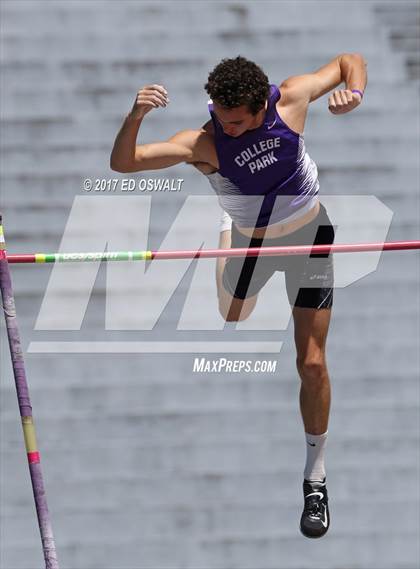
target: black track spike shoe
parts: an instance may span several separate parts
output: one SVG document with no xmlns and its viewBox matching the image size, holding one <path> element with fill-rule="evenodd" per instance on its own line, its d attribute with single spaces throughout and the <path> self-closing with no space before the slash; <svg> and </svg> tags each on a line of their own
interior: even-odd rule
<svg viewBox="0 0 420 569">
<path fill-rule="evenodd" d="M 328 496 L 326 486 L 326 478 L 321 482 L 304 480 L 303 484 L 304 500 L 304 509 L 301 517 L 300 526 L 300 530 L 305 537 L 312 538 L 318 538 L 324 536 L 328 530 L 330 523 L 330 519 L 328 505 Z"/>
</svg>

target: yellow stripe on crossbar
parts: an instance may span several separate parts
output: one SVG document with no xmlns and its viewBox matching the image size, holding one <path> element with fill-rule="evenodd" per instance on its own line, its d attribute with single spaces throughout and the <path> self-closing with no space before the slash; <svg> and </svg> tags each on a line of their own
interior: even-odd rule
<svg viewBox="0 0 420 569">
<path fill-rule="evenodd" d="M 46 261 L 46 255 L 44 254 L 35 254 L 35 262 L 38 263 L 45 263 Z"/>
</svg>

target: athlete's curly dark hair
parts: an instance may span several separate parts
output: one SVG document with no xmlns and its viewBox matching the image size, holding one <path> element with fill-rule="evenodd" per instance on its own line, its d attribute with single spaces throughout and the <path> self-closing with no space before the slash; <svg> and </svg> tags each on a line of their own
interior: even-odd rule
<svg viewBox="0 0 420 569">
<path fill-rule="evenodd" d="M 262 69 L 255 63 L 241 56 L 231 59 L 224 59 L 209 73 L 208 80 L 204 87 L 207 92 L 213 101 L 228 109 L 234 108 L 246 104 L 253 115 L 262 109 L 269 94 L 269 83 L 268 78 Z"/>
</svg>

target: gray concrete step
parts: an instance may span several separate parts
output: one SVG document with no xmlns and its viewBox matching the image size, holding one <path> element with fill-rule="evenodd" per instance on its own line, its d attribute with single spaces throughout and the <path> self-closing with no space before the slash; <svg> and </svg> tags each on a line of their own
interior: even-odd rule
<svg viewBox="0 0 420 569">
<path fill-rule="evenodd" d="M 111 128 L 114 132 L 123 119 L 124 113 L 129 111 L 136 92 L 142 85 L 141 79 L 135 84 L 131 81 L 109 84 L 97 82 L 93 85 L 87 84 L 81 85 L 68 82 L 65 78 L 60 82 L 52 82 L 50 78 L 47 89 L 44 83 L 33 83 L 31 94 L 31 106 L 27 105 L 27 94 L 21 83 L 15 85 L 8 83 L 4 88 L 2 99 L 4 108 L 3 113 L 6 128 L 9 120 L 14 120 L 12 127 L 20 129 L 31 118 L 31 128 L 42 127 L 48 136 L 54 125 L 53 119 L 64 121 L 57 133 L 62 138 L 76 128 L 89 130 L 92 137 L 102 127 L 110 127 L 110 121 L 115 121 Z M 201 82 L 178 74 L 169 80 L 165 79 L 164 84 L 170 92 L 171 103 L 166 109 L 149 115 L 141 129 L 146 129 L 151 120 L 162 129 L 166 124 L 168 132 L 178 128 L 179 123 L 187 119 L 195 121 L 201 107 L 204 117 L 206 112 L 207 95 L 202 87 Z M 370 117 L 385 111 L 389 116 L 387 121 L 376 121 L 376 128 L 386 128 L 389 118 L 396 116 L 396 128 L 401 128 L 402 113 L 416 112 L 418 90 L 415 85 L 398 83 L 399 100 L 404 102 L 403 108 L 395 109 L 395 87 L 388 82 L 372 80 L 369 76 L 369 83 L 362 106 L 348 116 L 353 121 L 362 115 L 369 125 Z M 309 117 L 319 112 L 325 117 L 326 96 L 311 105 Z M 77 115 L 83 114 L 88 111 L 94 112 L 94 116 L 101 115 L 101 120 L 94 120 L 90 114 L 88 122 L 74 120 Z M 270 78 L 273 82 L 281 82 L 282 77 L 277 74 Z M 408 121 L 403 121 L 404 129 L 409 127 Z M 346 120 L 346 116 L 337 117 L 340 121 Z M 188 106 L 182 105 L 182 101 L 188 101 Z M 13 135 L 12 129 L 7 138 Z M 175 107 L 176 113 L 171 112 Z M 95 129 L 90 128 L 94 123 Z M 143 82 L 147 80 L 145 76 Z"/>
<path fill-rule="evenodd" d="M 221 31 L 234 29 L 246 31 L 250 28 L 262 32 L 273 27 L 273 17 L 279 29 L 316 29 L 335 26 L 340 21 L 340 28 L 372 28 L 371 10 L 366 9 L 360 0 L 351 3 L 346 12 L 346 19 L 342 19 L 341 5 L 332 5 L 324 0 L 316 6 L 309 4 L 303 8 L 290 1 L 282 3 L 281 13 L 282 17 L 278 17 L 277 9 L 269 2 L 260 3 L 257 7 L 252 4 L 222 5 L 216 10 L 207 10 L 205 19 L 202 13 L 187 2 L 178 2 L 175 6 L 164 2 L 145 2 L 139 5 L 125 1 L 116 6 L 111 7 L 106 1 L 97 3 L 95 7 L 79 3 L 70 7 L 63 5 L 53 10 L 45 3 L 38 2 L 36 9 L 31 2 L 21 2 L 16 6 L 8 4 L 3 11 L 5 25 L 10 33 L 34 33 L 34 30 L 46 28 L 51 30 L 64 25 L 66 30 L 94 29 L 96 33 L 106 33 L 123 25 L 127 33 L 140 33 L 138 29 L 159 32 L 166 31 L 164 19 L 171 21 L 174 28 L 213 30 Z"/>
<path fill-rule="evenodd" d="M 51 462 L 47 453 L 42 454 L 45 484 L 53 512 L 65 514 L 88 511 L 93 508 L 111 515 L 113 511 L 119 514 L 134 504 L 141 510 L 151 514 L 155 511 L 166 510 L 170 516 L 170 510 L 185 507 L 198 510 L 216 507 L 229 507 L 235 509 L 278 506 L 282 508 L 292 503 L 301 505 L 304 460 L 302 443 L 302 459 L 293 463 L 288 461 L 291 466 L 284 465 L 281 469 L 244 473 L 224 473 L 219 470 L 199 473 L 155 470 L 152 474 L 142 474 L 143 465 L 139 459 L 137 470 L 111 476 L 112 472 L 102 472 L 100 476 L 89 477 L 84 470 L 80 479 Z M 346 504 L 361 507 L 366 500 L 372 508 L 376 504 L 383 508 L 389 502 L 394 504 L 412 502 L 413 506 L 418 506 L 418 470 L 410 465 L 380 465 L 379 470 L 372 465 L 360 465 L 351 467 L 334 462 L 333 455 L 328 455 L 326 462 L 330 497 L 337 505 L 336 510 L 346 514 Z M 10 519 L 21 517 L 24 503 L 27 510 L 31 503 L 29 476 L 22 460 L 14 460 L 16 467 L 16 479 L 3 482 L 2 490 L 8 495 L 21 496 L 21 500 Z M 362 518 L 369 519 L 370 508 L 364 507 Z M 414 522 L 413 509 L 408 517 Z M 89 469 L 89 462 L 84 462 L 84 468 Z M 21 501 L 24 495 L 28 496 L 27 502 Z M 383 490 L 385 479 L 387 491 Z M 62 492 L 64 482 L 66 491 Z M 287 531 L 287 522 L 284 527 Z"/>
<path fill-rule="evenodd" d="M 82 549 L 80 542 L 62 546 L 60 550 L 63 569 L 72 569 L 83 566 L 83 569 L 111 568 L 109 563 L 116 564 L 122 569 L 133 569 L 133 561 L 138 569 L 150 569 L 155 566 L 161 569 L 237 569 L 259 569 L 264 554 L 264 569 L 310 569 L 308 562 L 309 552 L 313 563 L 318 563 L 325 569 L 336 569 L 337 565 L 332 559 L 333 555 L 346 562 L 346 569 L 378 569 L 376 550 L 388 551 L 388 556 L 381 564 L 380 569 L 417 569 L 416 535 L 412 533 L 405 536 L 394 535 L 386 538 L 374 533 L 366 533 L 352 537 L 355 547 L 350 547 L 348 539 L 344 536 L 333 538 L 329 537 L 328 545 L 308 552 L 303 546 L 302 537 L 283 539 L 281 533 L 277 538 L 261 539 L 247 538 L 241 541 L 236 539 L 218 540 L 202 540 L 197 544 L 189 540 L 185 545 L 178 540 L 152 541 L 139 543 L 138 539 L 125 543 L 115 555 L 112 545 L 106 544 L 99 547 L 97 543 L 84 544 Z M 27 559 L 37 560 L 40 567 L 42 562 L 38 546 L 24 546 L 19 550 L 6 550 L 4 557 L 10 569 L 27 569 Z"/>
<path fill-rule="evenodd" d="M 20 223 L 21 215 L 26 216 L 30 228 L 39 226 L 38 235 L 43 224 L 38 221 L 44 210 L 49 214 L 57 215 L 64 223 L 70 211 L 75 196 L 83 194 L 82 186 L 86 174 L 81 169 L 79 173 L 60 173 L 54 174 L 47 172 L 32 175 L 19 173 L 3 177 L 2 182 L 7 191 L 7 199 L 3 213 L 3 221 L 10 251 L 21 251 L 20 239 L 28 232 L 28 227 Z M 317 165 L 321 187 L 319 196 L 334 195 L 352 195 L 363 192 L 364 195 L 375 195 L 393 209 L 402 200 L 404 204 L 415 204 L 417 199 L 413 194 L 420 170 L 413 165 L 406 168 L 399 168 L 398 164 L 378 165 L 359 164 L 356 168 L 348 166 L 344 167 L 326 165 L 322 163 Z M 213 191 L 203 176 L 187 165 L 182 164 L 167 171 L 158 171 L 126 175 L 113 172 L 95 171 L 94 175 L 100 178 L 118 179 L 130 177 L 137 180 L 162 177 L 184 180 L 182 196 L 190 194 L 193 188 L 195 193 L 212 195 Z M 165 205 L 179 207 L 179 197 L 173 193 Z M 46 246 L 51 249 L 52 245 L 57 245 L 58 239 L 49 243 L 46 236 Z M 32 249 L 37 240 L 31 233 L 30 240 Z M 158 226 L 152 221 L 149 231 L 153 232 Z M 408 213 L 413 212 L 415 205 L 407 208 Z"/>
<path fill-rule="evenodd" d="M 387 38 L 382 29 L 359 28 L 337 27 L 333 29 L 321 26 L 309 29 L 299 27 L 280 30 L 277 22 L 261 34 L 261 30 L 240 28 L 222 29 L 215 33 L 215 29 L 192 29 L 186 39 L 183 27 L 162 28 L 161 34 L 151 30 L 145 30 L 141 37 L 142 45 L 141 56 L 160 56 L 164 59 L 170 53 L 182 58 L 198 52 L 214 53 L 215 37 L 226 52 L 235 49 L 240 53 L 251 44 L 263 60 L 272 54 L 272 46 L 274 41 L 279 54 L 289 51 L 292 44 L 295 53 L 315 52 L 326 57 L 328 62 L 337 54 L 356 51 L 363 45 L 363 55 L 367 58 L 381 54 Z M 28 33 L 16 30 L 12 32 L 6 28 L 3 36 L 3 57 L 6 61 L 11 58 L 28 59 L 34 60 L 39 58 L 47 62 L 67 61 L 74 59 L 90 61 L 92 53 L 98 54 L 98 59 L 103 62 L 121 58 L 132 59 L 133 47 L 139 40 L 138 32 L 125 33 L 123 37 L 115 28 L 112 33 L 101 33 L 96 31 L 88 35 L 82 30 L 63 37 L 58 28 L 40 36 L 36 30 Z M 328 32 L 329 42 L 325 43 L 325 36 Z"/>
<path fill-rule="evenodd" d="M 4 82 L 12 89 L 16 89 L 21 82 L 39 85 L 42 79 L 51 78 L 53 88 L 55 82 L 65 83 L 95 85 L 99 84 L 111 87 L 120 82 L 126 84 L 131 82 L 134 94 L 139 87 L 138 82 L 144 77 L 146 82 L 150 81 L 150 74 L 152 69 L 156 82 L 165 81 L 169 86 L 178 74 L 190 74 L 205 81 L 209 71 L 226 55 L 226 50 L 222 45 L 213 50 L 211 57 L 199 56 L 191 54 L 187 57 L 181 58 L 174 56 L 164 58 L 156 56 L 115 59 L 109 62 L 101 61 L 94 57 L 87 61 L 75 59 L 68 61 L 61 61 L 55 65 L 38 59 L 29 60 L 9 59 L 0 66 Z M 281 68 L 282 78 L 314 71 L 326 63 L 325 56 L 313 54 L 304 61 L 302 55 L 277 55 L 264 58 L 264 69 L 268 76 L 275 80 Z M 403 81 L 405 75 L 403 54 L 392 53 L 386 60 L 383 56 L 373 55 L 369 58 L 369 76 L 372 81 L 390 82 Z M 19 72 L 20 83 L 16 75 L 17 68 Z M 252 53 L 242 55 L 251 57 Z M 133 76 L 138 78 L 134 84 Z M 392 60 L 391 66 L 388 58 Z"/>
<path fill-rule="evenodd" d="M 112 172 L 109 168 L 109 157 L 112 146 L 110 142 L 97 147 L 77 145 L 73 147 L 70 145 L 56 149 L 53 155 L 52 150 L 33 147 L 29 150 L 8 150 L 3 152 L 5 161 L 4 172 L 7 176 L 17 175 L 23 170 L 28 173 L 41 174 L 57 174 L 61 172 L 93 172 L 99 172 L 112 177 Z M 376 164 L 386 167 L 390 164 L 398 165 L 398 167 L 411 166 L 416 162 L 418 149 L 415 143 L 415 139 L 410 140 L 407 136 L 396 141 L 387 141 L 380 137 L 361 140 L 356 136 L 354 142 L 349 138 L 342 139 L 339 144 L 333 145 L 331 139 L 321 138 L 307 148 L 312 158 L 318 163 L 322 163 L 326 166 L 332 166 L 351 165 L 355 168 L 366 160 L 375 160 Z M 169 169 L 164 171 L 169 175 Z"/>
<path fill-rule="evenodd" d="M 49 106 L 50 114 L 55 107 L 57 111 L 55 116 L 44 115 L 44 119 L 32 116 L 10 118 L 4 120 L 4 136 L 1 142 L 4 151 L 10 151 L 17 147 L 24 149 L 35 149 L 31 141 L 33 136 L 41 136 L 36 148 L 53 153 L 55 148 L 81 146 L 80 139 L 88 148 L 107 147 L 108 155 L 102 167 L 107 170 L 109 163 L 109 158 L 115 137 L 122 121 L 118 118 L 110 120 L 109 115 L 103 120 L 71 121 L 59 116 L 58 101 L 42 101 L 42 107 Z M 322 133 L 322 138 L 328 138 L 333 146 L 336 139 L 369 140 L 380 138 L 390 144 L 396 144 L 403 138 L 416 140 L 415 109 L 406 109 L 393 113 L 392 120 L 385 119 L 386 109 L 372 109 L 373 104 L 368 108 L 360 108 L 350 114 L 338 117 L 329 114 L 327 108 L 327 100 L 323 99 L 322 105 L 310 110 L 305 127 L 305 138 L 308 143 L 316 143 Z M 164 113 L 150 114 L 150 122 L 145 122 L 138 136 L 138 143 L 163 141 L 186 127 L 197 129 L 206 121 L 204 104 L 188 116 L 169 117 Z M 114 116 L 117 102 L 113 100 L 109 110 Z M 17 106 L 20 97 L 12 95 Z M 31 106 L 31 112 L 35 112 L 38 105 Z M 77 106 L 78 101 L 74 99 L 72 106 Z M 45 113 L 40 107 L 38 113 Z"/>
<path fill-rule="evenodd" d="M 328 542 L 310 550 L 305 546 L 301 536 L 285 538 L 279 530 L 277 536 L 263 539 L 251 537 L 220 540 L 202 539 L 197 543 L 187 536 L 184 540 L 138 541 L 124 541 L 117 554 L 112 545 L 108 544 L 71 542 L 60 547 L 61 566 L 65 569 L 81 568 L 86 569 L 110 568 L 110 563 L 122 569 L 135 569 L 149 569 L 156 567 L 160 569 L 237 569 L 259 569 L 264 558 L 264 569 L 301 569 L 305 567 L 310 553 L 312 562 L 325 569 L 336 569 L 337 565 L 333 559 L 338 558 L 345 562 L 346 569 L 361 569 L 367 567 L 371 569 L 417 569 L 416 534 L 394 535 L 386 538 L 373 532 L 353 535 L 351 547 L 346 536 L 328 537 Z M 4 557 L 11 569 L 27 569 L 27 559 L 37 560 L 39 567 L 42 563 L 39 547 L 27 545 L 18 550 L 6 549 Z M 387 551 L 387 559 L 379 561 L 376 554 L 376 550 Z"/>
<path fill-rule="evenodd" d="M 301 498 L 300 491 L 295 500 L 288 503 L 248 507 L 216 507 L 199 508 L 195 512 L 181 507 L 165 510 L 159 508 L 142 511 L 141 503 L 135 501 L 122 507 L 121 503 L 110 508 L 105 504 L 99 518 L 87 510 L 83 511 L 74 505 L 65 511 L 57 511 L 54 518 L 56 525 L 76 535 L 83 527 L 83 543 L 99 542 L 101 538 L 106 542 L 111 541 L 116 527 L 124 535 L 127 542 L 137 539 L 148 540 L 185 539 L 186 530 L 189 526 L 194 541 L 209 538 L 213 541 L 221 540 L 225 534 L 239 541 L 247 537 L 270 536 L 274 537 L 280 535 L 285 539 L 293 539 L 298 531 L 296 527 L 301 511 Z M 385 496 L 381 499 L 367 499 L 360 502 L 336 500 L 332 495 L 330 504 L 331 516 L 334 523 L 332 534 L 336 540 L 340 536 L 356 537 L 371 532 L 374 527 L 376 533 L 384 533 L 389 527 L 389 520 L 382 514 L 385 504 L 392 508 L 395 517 L 400 520 L 397 535 L 401 535 L 406 531 L 410 536 L 417 511 L 418 503 L 408 500 L 396 500 Z M 27 516 L 22 512 L 9 520 L 5 534 L 8 542 L 18 547 L 19 541 L 16 537 L 29 526 L 33 519 L 24 520 Z M 352 511 L 352 516 L 347 512 L 350 507 Z M 67 544 L 65 537 L 62 544 Z M 137 519 L 134 525 L 132 519 Z"/>
<path fill-rule="evenodd" d="M 59 450 L 42 439 L 42 455 L 48 463 L 49 478 L 52 482 L 65 476 L 68 484 L 83 483 L 85 479 L 79 481 L 75 473 L 89 471 L 89 480 L 97 479 L 99 484 L 105 471 L 112 471 L 116 479 L 134 477 L 139 470 L 143 477 L 159 476 L 170 473 L 175 477 L 187 475 L 204 476 L 235 476 L 245 471 L 250 475 L 263 475 L 280 472 L 285 468 L 285 459 L 303 470 L 305 457 L 305 444 L 302 431 L 302 441 L 280 439 L 269 441 L 249 442 L 241 440 L 227 444 L 222 440 L 209 444 L 150 445 L 145 441 L 132 441 L 128 450 L 121 439 L 111 439 L 105 444 L 95 439 L 86 439 L 76 448 L 64 441 Z M 360 437 L 339 437 L 339 433 L 332 432 L 328 443 L 327 468 L 351 469 L 354 464 L 362 464 L 368 473 L 376 468 L 387 472 L 397 464 L 402 468 L 418 472 L 419 436 L 409 436 L 384 440 L 378 435 L 372 438 Z M 8 500 L 8 510 L 5 514 L 13 516 L 19 513 L 19 491 L 16 487 L 16 492 Z M 16 446 L 12 449 L 3 451 L 4 460 L 11 464 L 20 459 L 23 449 Z M 384 491 L 381 500 L 386 500 L 388 493 Z M 10 469 L 5 470 L 6 478 L 11 475 Z M 93 506 L 86 504 L 80 509 L 88 509 Z M 11 486 L 13 482 L 5 482 L 5 486 Z M 407 490 L 405 496 L 410 496 Z"/>
<path fill-rule="evenodd" d="M 217 409 L 221 406 L 244 407 L 263 405 L 273 402 L 295 406 L 299 385 L 298 376 L 279 379 L 277 374 L 263 379 L 259 373 L 255 378 L 243 374 L 238 382 L 230 380 L 231 374 L 222 379 L 216 374 L 200 374 L 198 382 L 195 374 L 180 380 L 150 379 L 139 382 L 125 381 L 123 390 L 120 385 L 102 387 L 85 385 L 81 386 L 73 385 L 70 377 L 62 377 L 59 386 L 55 383 L 48 386 L 31 381 L 32 403 L 37 415 L 48 417 L 52 409 L 56 413 L 71 408 L 77 408 L 78 412 L 88 414 L 94 412 L 107 413 L 117 409 L 123 409 L 142 414 L 154 409 L 163 413 L 169 409 L 190 410 Z M 368 405 L 376 406 L 398 404 L 409 404 L 414 400 L 419 388 L 415 376 L 405 376 L 400 379 L 397 387 L 394 380 L 380 376 L 344 378 L 339 375 L 332 378 L 337 402 L 355 404 L 362 399 Z M 15 421 L 17 409 L 16 392 L 12 383 L 4 382 L 1 393 L 1 412 L 4 420 Z M 126 389 L 131 393 L 128 399 Z"/>
<path fill-rule="evenodd" d="M 52 441 L 58 442 L 62 440 L 64 434 L 60 428 L 60 422 L 65 420 L 66 428 L 75 439 L 83 439 L 87 431 L 93 438 L 134 436 L 153 441 L 185 442 L 196 437 L 203 441 L 219 440 L 224 437 L 228 439 L 235 437 L 235 433 L 241 432 L 244 437 L 267 437 L 271 433 L 284 431 L 290 423 L 295 424 L 297 411 L 291 403 L 284 405 L 280 402 L 275 405 L 261 405 L 254 409 L 241 407 L 227 408 L 220 404 L 217 409 L 210 411 L 187 410 L 178 408 L 165 411 L 160 410 L 134 411 L 115 410 L 92 420 L 92 413 L 80 413 L 67 411 L 59 415 L 52 412 L 38 420 L 38 429 Z M 372 434 L 379 428 L 385 437 L 397 429 L 402 434 L 415 427 L 419 413 L 417 402 L 410 405 L 403 402 L 395 401 L 388 404 L 380 402 L 376 405 L 372 402 L 363 405 L 359 403 L 336 403 L 334 412 L 331 418 L 332 428 L 344 433 L 350 432 L 359 436 L 368 430 Z M 15 409 L 3 422 L 3 435 L 16 444 L 21 438 L 20 434 L 16 437 L 16 426 Z"/>
<path fill-rule="evenodd" d="M 416 2 L 403 0 L 398 3 L 398 7 L 387 2 L 377 2 L 374 8 L 374 12 L 377 17 L 391 28 L 402 25 L 407 26 L 418 26 L 420 23 L 420 16 Z"/>
</svg>

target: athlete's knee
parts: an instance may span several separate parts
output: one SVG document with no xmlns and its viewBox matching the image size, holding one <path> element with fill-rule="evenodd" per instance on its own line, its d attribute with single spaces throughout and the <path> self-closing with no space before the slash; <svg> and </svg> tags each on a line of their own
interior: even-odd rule
<svg viewBox="0 0 420 569">
<path fill-rule="evenodd" d="M 240 299 L 230 296 L 223 295 L 219 297 L 219 312 L 224 319 L 229 322 L 245 321 L 252 313 L 255 307 L 257 300 L 257 295 L 244 299 Z"/>
<path fill-rule="evenodd" d="M 234 322 L 243 321 L 247 319 L 250 315 L 252 313 L 253 307 L 250 308 L 241 304 L 235 303 L 233 302 L 227 305 L 223 302 L 219 302 L 219 312 L 224 320 L 228 322 Z"/>
<path fill-rule="evenodd" d="M 328 376 L 325 354 L 320 351 L 315 353 L 301 357 L 298 356 L 296 361 L 297 367 L 300 377 L 303 382 L 318 383 L 324 381 Z"/>
<path fill-rule="evenodd" d="M 235 297 L 225 287 L 223 283 L 223 279 L 219 280 L 217 289 L 219 313 L 221 314 L 222 318 L 229 322 L 245 321 L 252 313 L 256 304 L 257 299 L 257 295 L 243 299 Z"/>
</svg>

